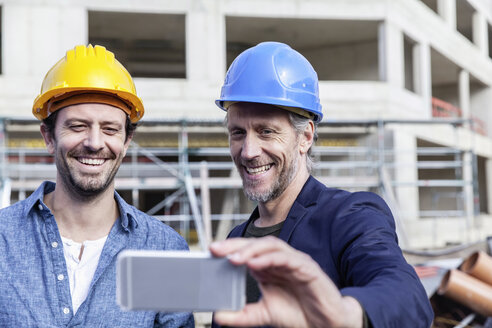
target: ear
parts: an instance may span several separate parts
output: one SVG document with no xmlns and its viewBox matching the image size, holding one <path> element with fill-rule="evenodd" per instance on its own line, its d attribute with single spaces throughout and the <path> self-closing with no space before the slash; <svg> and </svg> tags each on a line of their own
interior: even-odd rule
<svg viewBox="0 0 492 328">
<path fill-rule="evenodd" d="M 43 123 L 41 123 L 40 127 L 40 131 L 43 138 L 45 142 L 47 149 L 50 154 L 54 154 L 56 146 L 55 144 L 55 140 L 52 135 L 49 131 L 48 127 Z"/>
<path fill-rule="evenodd" d="M 133 132 L 131 135 L 130 134 L 124 144 L 124 152 L 123 156 L 126 156 L 127 151 L 133 138 Z"/>
<path fill-rule="evenodd" d="M 309 123 L 306 127 L 302 134 L 300 136 L 300 142 L 299 144 L 300 148 L 299 150 L 301 154 L 302 155 L 306 154 L 311 147 L 314 142 L 314 123 L 310 120 Z"/>
</svg>

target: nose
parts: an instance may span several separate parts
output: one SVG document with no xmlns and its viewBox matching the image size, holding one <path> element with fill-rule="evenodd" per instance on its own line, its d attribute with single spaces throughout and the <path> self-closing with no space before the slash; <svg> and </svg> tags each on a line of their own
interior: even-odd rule
<svg viewBox="0 0 492 328">
<path fill-rule="evenodd" d="M 103 140 L 102 132 L 97 129 L 91 128 L 88 132 L 84 141 L 84 146 L 92 151 L 97 151 L 103 148 L 104 143 Z"/>
<path fill-rule="evenodd" d="M 261 153 L 261 142 L 252 134 L 248 134 L 244 139 L 242 146 L 241 153 L 241 157 L 246 160 L 250 160 L 254 158 L 259 157 Z"/>
</svg>

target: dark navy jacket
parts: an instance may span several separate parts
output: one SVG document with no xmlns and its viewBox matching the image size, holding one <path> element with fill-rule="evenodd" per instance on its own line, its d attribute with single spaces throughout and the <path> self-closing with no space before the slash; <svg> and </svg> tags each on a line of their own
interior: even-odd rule
<svg viewBox="0 0 492 328">
<path fill-rule="evenodd" d="M 328 188 L 311 176 L 293 204 L 285 221 L 279 237 L 295 248 L 308 254 L 315 260 L 338 287 L 342 295 L 353 296 L 361 303 L 373 327 L 418 328 L 431 326 L 433 313 L 424 289 L 413 268 L 406 262 L 398 245 L 394 221 L 389 208 L 378 195 L 368 192 L 357 192 L 353 193 L 336 189 Z M 248 221 L 234 228 L 228 237 L 242 237 L 248 223 L 259 216 L 257 207 Z"/>
</svg>

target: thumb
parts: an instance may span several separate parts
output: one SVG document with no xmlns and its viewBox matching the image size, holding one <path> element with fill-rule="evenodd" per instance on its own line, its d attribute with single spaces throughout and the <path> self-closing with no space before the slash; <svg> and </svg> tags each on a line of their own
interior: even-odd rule
<svg viewBox="0 0 492 328">
<path fill-rule="evenodd" d="M 259 302 L 247 304 L 242 310 L 234 312 L 232 311 L 219 311 L 214 314 L 214 321 L 221 325 L 228 326 L 243 327 L 258 326 L 267 325 L 270 323 L 270 319 L 264 305 L 261 300 Z"/>
</svg>

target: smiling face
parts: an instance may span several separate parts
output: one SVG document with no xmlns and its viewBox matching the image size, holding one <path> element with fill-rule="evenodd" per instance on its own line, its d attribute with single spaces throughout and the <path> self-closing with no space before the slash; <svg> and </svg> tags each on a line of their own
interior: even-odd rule
<svg viewBox="0 0 492 328">
<path fill-rule="evenodd" d="M 45 126 L 41 125 L 41 132 L 44 138 L 49 152 L 54 154 L 57 168 L 57 184 L 63 184 L 64 189 L 76 195 L 83 197 L 89 197 L 99 195 L 113 185 L 115 176 L 128 148 L 130 140 L 125 141 L 125 132 L 126 114 L 121 110 L 110 105 L 94 103 L 83 103 L 69 106 L 61 109 L 56 120 L 55 128 L 52 136 L 48 131 Z"/>
<path fill-rule="evenodd" d="M 288 112 L 274 106 L 255 103 L 235 103 L 228 108 L 227 127 L 229 135 L 230 152 L 242 179 L 245 194 L 252 200 L 264 203 L 277 198 L 285 192 L 291 184 L 299 175 L 299 171 L 307 172 L 304 155 L 306 151 L 305 146 L 306 142 L 304 134 L 298 134 L 289 121 Z"/>
</svg>

